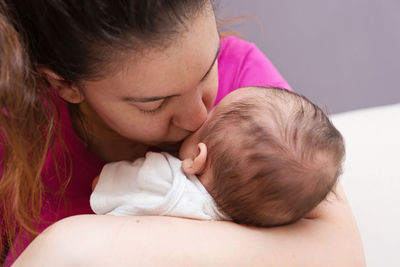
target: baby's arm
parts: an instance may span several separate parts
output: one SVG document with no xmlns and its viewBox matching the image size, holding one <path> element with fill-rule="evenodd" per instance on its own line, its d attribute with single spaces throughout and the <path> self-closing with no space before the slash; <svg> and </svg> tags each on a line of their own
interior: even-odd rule
<svg viewBox="0 0 400 267">
<path fill-rule="evenodd" d="M 110 163 L 105 165 L 102 170 L 100 176 L 93 181 L 93 191 L 90 197 L 90 205 L 95 214 L 119 215 L 123 216 L 144 215 L 151 215 L 160 214 L 160 210 L 164 204 L 164 195 L 169 192 L 166 188 L 166 184 L 168 184 L 167 173 L 171 173 L 171 169 L 166 158 L 160 153 L 149 153 L 143 158 L 139 158 L 133 162 L 123 161 Z M 169 175 L 170 181 L 173 175 Z"/>
<path fill-rule="evenodd" d="M 130 205 L 135 205 L 129 201 L 139 190 L 139 186 L 137 182 L 137 176 L 141 166 L 139 163 L 124 161 L 123 161 L 106 164 L 103 168 L 100 175 L 95 178 L 92 183 L 92 193 L 90 197 L 90 205 L 93 211 L 97 214 L 110 214 L 114 212 L 118 215 L 136 215 L 134 214 L 118 214 L 118 210 L 123 206 Z"/>
</svg>

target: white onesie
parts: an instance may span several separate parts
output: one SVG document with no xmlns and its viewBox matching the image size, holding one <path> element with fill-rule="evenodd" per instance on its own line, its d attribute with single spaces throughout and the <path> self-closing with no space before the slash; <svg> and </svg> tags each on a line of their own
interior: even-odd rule
<svg viewBox="0 0 400 267">
<path fill-rule="evenodd" d="M 163 215 L 192 218 L 206 220 L 230 220 L 218 208 L 215 202 L 195 175 L 185 175 L 181 169 L 181 163 L 182 161 L 165 152 L 159 153 L 151 152 L 147 152 L 144 158 L 140 158 L 133 162 L 123 161 L 106 164 L 103 168 L 98 182 L 90 198 L 90 204 L 93 211 L 97 214 L 122 215 Z"/>
</svg>

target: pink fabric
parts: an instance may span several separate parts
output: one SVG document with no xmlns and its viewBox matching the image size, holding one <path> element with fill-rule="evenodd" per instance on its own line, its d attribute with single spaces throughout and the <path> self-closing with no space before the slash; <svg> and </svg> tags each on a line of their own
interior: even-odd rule
<svg viewBox="0 0 400 267">
<path fill-rule="evenodd" d="M 219 88 L 216 100 L 214 104 L 215 105 L 226 95 L 237 88 L 252 86 L 277 87 L 291 90 L 290 86 L 282 77 L 266 56 L 253 44 L 233 36 L 221 39 L 221 51 L 218 59 L 219 69 Z"/>
<path fill-rule="evenodd" d="M 66 178 L 71 170 L 71 180 L 65 192 L 66 204 L 56 193 L 60 187 L 60 183 L 57 178 L 55 165 L 53 163 L 51 155 L 49 154 L 42 173 L 44 183 L 47 189 L 42 210 L 42 219 L 39 226 L 39 231 L 42 231 L 51 224 L 56 221 L 69 216 L 80 214 L 92 214 L 89 203 L 89 199 L 91 192 L 91 185 L 92 181 L 100 172 L 105 163 L 92 154 L 78 138 L 74 132 L 70 120 L 66 103 L 60 100 L 59 106 L 61 114 L 60 120 L 63 137 L 71 155 L 72 165 L 71 169 L 68 161 L 65 152 L 59 144 L 56 146 L 56 150 L 58 169 L 65 180 L 61 182 L 65 182 Z M 258 49 L 255 45 L 235 37 L 229 37 L 221 40 L 221 47 L 220 54 L 218 58 L 219 70 L 219 88 L 215 105 L 226 95 L 230 92 L 238 88 L 246 86 L 269 86 L 280 87 L 290 89 L 290 87 L 271 63 Z M 9 267 L 15 259 L 9 254 L 4 265 Z M 29 243 L 29 240 L 25 240 L 23 245 L 24 249 Z"/>
</svg>

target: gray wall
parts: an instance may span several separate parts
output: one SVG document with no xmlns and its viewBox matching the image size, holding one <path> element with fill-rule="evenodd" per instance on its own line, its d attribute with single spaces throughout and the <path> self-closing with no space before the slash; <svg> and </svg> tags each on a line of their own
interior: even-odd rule
<svg viewBox="0 0 400 267">
<path fill-rule="evenodd" d="M 232 23 L 224 27 L 225 30 L 235 30 L 243 34 L 246 39 L 255 43 L 266 54 L 296 91 L 302 93 L 319 105 L 326 108 L 330 114 L 360 108 L 396 103 L 400 103 L 400 88 L 399 84 L 400 68 L 400 0 L 216 0 L 217 14 L 219 21 L 236 16 L 247 15 L 253 16 Z"/>
</svg>

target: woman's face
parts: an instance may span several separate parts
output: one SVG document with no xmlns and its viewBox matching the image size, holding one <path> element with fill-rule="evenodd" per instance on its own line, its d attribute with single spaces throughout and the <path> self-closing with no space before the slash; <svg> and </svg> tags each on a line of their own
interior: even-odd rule
<svg viewBox="0 0 400 267">
<path fill-rule="evenodd" d="M 111 130 L 133 141 L 153 145 L 179 142 L 202 125 L 212 107 L 217 93 L 218 83 L 218 74 L 217 57 L 219 52 L 220 42 L 214 15 L 210 12 L 198 16 L 193 22 L 187 24 L 187 30 L 167 48 L 163 50 L 149 49 L 143 53 L 134 55 L 121 62 L 121 70 L 99 81 L 87 81 L 82 83 L 82 91 L 85 100 L 83 104 L 90 109 L 89 114 L 95 114 L 90 120 L 99 122 L 105 131 Z"/>
</svg>

